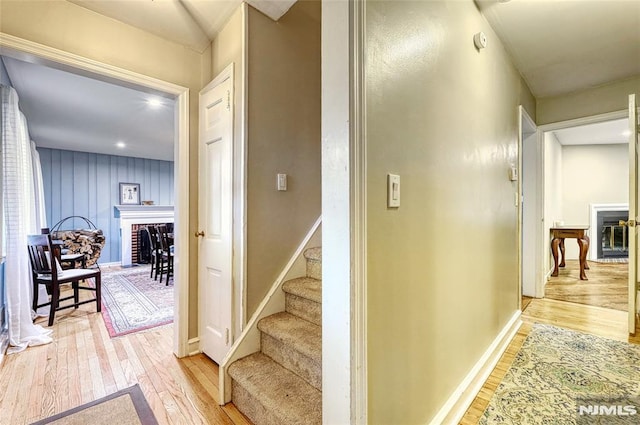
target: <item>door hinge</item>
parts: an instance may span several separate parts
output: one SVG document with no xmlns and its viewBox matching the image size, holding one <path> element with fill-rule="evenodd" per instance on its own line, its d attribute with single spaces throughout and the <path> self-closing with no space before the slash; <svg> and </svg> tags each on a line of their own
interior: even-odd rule
<svg viewBox="0 0 640 425">
<path fill-rule="evenodd" d="M 227 327 L 225 330 L 225 345 L 229 346 L 230 334 L 229 330 Z"/>
<path fill-rule="evenodd" d="M 230 92 L 231 91 L 227 90 L 227 110 L 230 110 Z"/>
</svg>

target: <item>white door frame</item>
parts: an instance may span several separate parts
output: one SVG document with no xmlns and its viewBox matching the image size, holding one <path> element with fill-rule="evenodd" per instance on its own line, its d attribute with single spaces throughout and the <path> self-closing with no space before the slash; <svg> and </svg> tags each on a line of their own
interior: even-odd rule
<svg viewBox="0 0 640 425">
<path fill-rule="evenodd" d="M 534 208 L 537 216 L 541 218 L 537 224 L 534 236 L 535 252 L 539 253 L 540 249 L 541 240 L 540 236 L 541 232 L 544 200 L 542 180 L 536 178 L 535 187 L 536 185 L 535 196 L 531 196 L 531 193 L 523 193 L 523 181 L 525 177 L 524 166 L 525 160 L 530 159 L 524 157 L 524 143 L 525 139 L 523 135 L 525 127 L 533 128 L 536 136 L 536 156 L 533 161 L 537 168 L 536 173 L 537 177 L 542 172 L 543 166 L 541 159 L 541 147 L 537 133 L 537 127 L 534 121 L 530 116 L 521 104 L 518 108 L 518 121 L 519 125 L 518 144 L 518 167 L 519 171 L 518 184 L 518 192 L 519 196 L 518 209 L 518 244 L 519 248 L 518 257 L 518 265 L 519 275 L 518 279 L 519 307 L 521 309 L 522 294 L 523 282 L 522 278 L 524 265 L 523 256 L 524 248 L 524 209 Z M 535 280 L 536 284 L 534 297 L 541 297 L 541 283 L 544 276 L 542 272 L 542 257 L 536 254 L 535 263 Z"/>
<path fill-rule="evenodd" d="M 544 181 L 545 177 L 544 172 L 545 168 L 544 163 L 545 151 L 544 134 L 547 132 L 585 125 L 614 120 L 628 118 L 628 112 L 626 109 L 617 111 L 585 117 L 578 118 L 569 120 L 546 124 L 538 126 L 538 142 L 541 148 L 540 153 L 541 157 L 539 159 L 542 165 L 542 168 L 538 178 L 539 180 L 538 184 L 542 187 L 543 206 L 547 195 L 544 190 Z M 544 256 L 549 256 L 549 235 L 545 233 L 546 223 L 543 223 L 541 236 L 541 263 L 544 264 Z M 544 291 L 547 277 L 551 274 L 551 270 L 545 270 L 542 274 L 542 279 L 536 283 L 540 286 L 535 289 L 540 295 L 540 297 L 544 297 Z"/>
<path fill-rule="evenodd" d="M 637 97 L 635 93 L 628 96 L 629 153 L 629 222 L 638 220 L 638 120 L 638 114 Z M 628 278 L 628 333 L 635 336 L 637 327 L 637 321 L 638 275 L 637 271 L 638 263 L 638 238 L 637 234 L 638 230 L 637 223 L 628 224 L 629 245 Z"/>
<path fill-rule="evenodd" d="M 189 316 L 189 264 L 182 264 L 180 258 L 189 259 L 189 228 L 188 217 L 190 196 L 188 190 L 182 190 L 189 187 L 189 89 L 175 84 L 100 62 L 0 32 L 0 54 L 22 60 L 36 59 L 40 62 L 46 61 L 60 69 L 70 69 L 83 71 L 87 76 L 101 76 L 108 80 L 114 80 L 163 92 L 176 98 L 176 119 L 174 157 L 176 170 L 174 179 L 175 205 L 175 222 L 177 238 L 175 239 L 176 261 L 174 268 L 174 294 L 175 302 L 174 325 L 174 340 L 173 349 L 176 356 L 183 357 L 189 354 L 188 334 Z"/>
<path fill-rule="evenodd" d="M 322 327 L 332 331 L 323 333 L 322 355 L 323 387 L 332 389 L 322 393 L 323 424 L 367 424 L 367 419 L 366 302 L 366 138 L 363 60 L 365 36 L 364 23 L 364 0 L 322 2 L 322 207 L 323 227 L 322 234 L 323 260 Z"/>
</svg>

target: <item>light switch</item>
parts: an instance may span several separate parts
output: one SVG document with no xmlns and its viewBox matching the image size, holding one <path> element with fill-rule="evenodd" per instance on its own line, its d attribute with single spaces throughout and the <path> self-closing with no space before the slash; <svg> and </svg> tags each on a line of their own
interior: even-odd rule
<svg viewBox="0 0 640 425">
<path fill-rule="evenodd" d="M 391 208 L 398 208 L 400 205 L 400 175 L 388 174 L 387 177 L 388 193 L 387 202 L 387 206 Z"/>
<path fill-rule="evenodd" d="M 277 174 L 277 190 L 280 191 L 286 191 L 287 189 L 287 174 Z"/>
</svg>

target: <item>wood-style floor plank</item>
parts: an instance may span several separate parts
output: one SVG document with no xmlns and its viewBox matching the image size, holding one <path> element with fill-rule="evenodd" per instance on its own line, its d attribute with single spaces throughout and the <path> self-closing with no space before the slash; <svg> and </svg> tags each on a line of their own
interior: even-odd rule
<svg viewBox="0 0 640 425">
<path fill-rule="evenodd" d="M 579 280 L 579 262 L 575 260 L 566 260 L 566 268 L 561 268 L 557 277 L 551 277 L 545 287 L 545 298 L 608 308 L 627 312 L 628 298 L 628 263 L 603 263 L 592 261 L 588 262 L 590 269 L 586 271 L 588 280 Z"/>
<path fill-rule="evenodd" d="M 76 310 L 70 309 L 57 312 L 53 328 L 54 343 L 42 346 L 31 347 L 21 353 L 6 356 L 0 368 L 0 387 L 8 389 L 0 393 L 0 424 L 28 424 L 94 400 L 132 385 L 139 384 L 160 425 L 197 424 L 251 425 L 249 421 L 231 403 L 221 408 L 217 402 L 218 365 L 202 354 L 178 360 L 172 352 L 173 338 L 173 325 L 167 325 L 115 338 L 110 338 L 101 315 L 95 311 L 95 304 L 86 304 Z M 39 318 L 36 323 L 46 326 L 46 318 Z"/>
</svg>

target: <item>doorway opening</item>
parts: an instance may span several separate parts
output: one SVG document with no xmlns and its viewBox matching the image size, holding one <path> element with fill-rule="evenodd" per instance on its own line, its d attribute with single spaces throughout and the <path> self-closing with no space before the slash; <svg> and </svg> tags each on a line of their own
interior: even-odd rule
<svg viewBox="0 0 640 425">
<path fill-rule="evenodd" d="M 564 254 L 557 259 L 561 267 L 564 256 L 565 266 L 560 268 L 557 276 L 551 276 L 550 271 L 555 268 L 555 260 L 549 253 L 548 240 L 545 239 L 544 268 L 547 274 L 544 297 L 549 299 L 617 310 L 624 312 L 628 311 L 628 240 L 625 226 L 619 223 L 628 219 L 629 177 L 628 118 L 623 113 L 616 116 L 593 117 L 574 124 L 567 123 L 544 131 L 542 137 L 544 152 L 544 235 L 549 235 L 552 228 L 575 227 L 587 226 L 590 240 L 586 257 L 589 269 L 585 270 L 588 281 L 580 279 L 579 245 L 576 240 L 567 238 L 564 245 Z"/>
<path fill-rule="evenodd" d="M 11 37 L 1 39 L 2 55 L 30 63 L 43 64 L 56 70 L 63 71 L 128 88 L 132 88 L 146 94 L 151 94 L 170 101 L 172 106 L 171 114 L 173 125 L 172 139 L 174 143 L 172 148 L 175 165 L 175 171 L 168 184 L 175 192 L 175 238 L 174 287 L 173 292 L 175 300 L 174 325 L 173 331 L 174 337 L 173 351 L 179 358 L 187 355 L 189 351 L 188 343 L 189 291 L 188 267 L 180 262 L 180 258 L 188 258 L 188 223 L 186 219 L 188 215 L 189 197 L 188 191 L 178 191 L 177 188 L 188 187 L 189 170 L 188 103 L 188 89 L 146 76 L 92 61 L 35 43 Z"/>
</svg>

